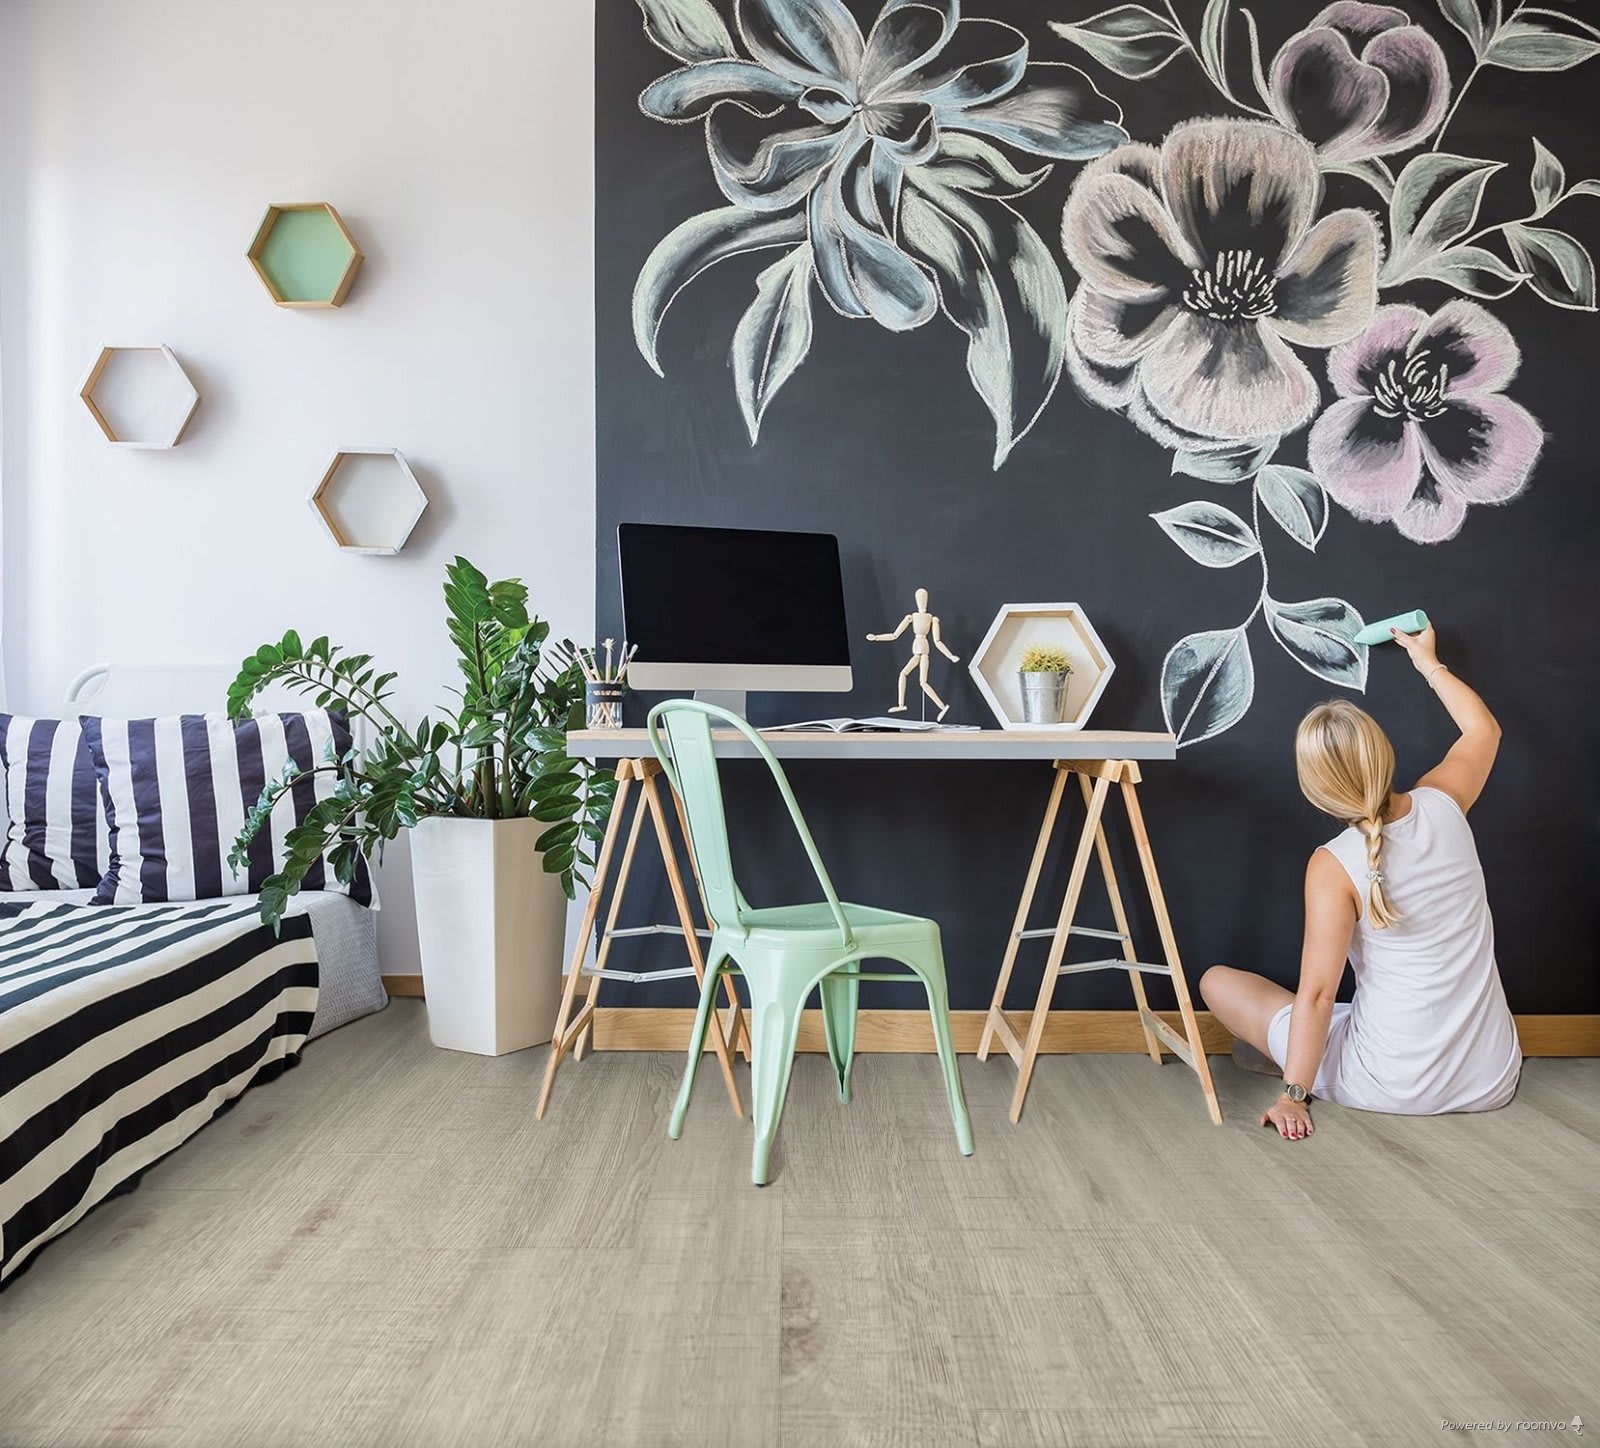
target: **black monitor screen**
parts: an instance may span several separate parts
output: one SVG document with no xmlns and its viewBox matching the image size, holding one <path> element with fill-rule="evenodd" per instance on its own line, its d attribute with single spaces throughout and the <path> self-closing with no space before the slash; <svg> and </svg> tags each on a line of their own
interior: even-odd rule
<svg viewBox="0 0 1600 1448">
<path fill-rule="evenodd" d="M 837 537 L 827 534 L 623 523 L 618 528 L 625 633 L 642 663 L 678 663 L 849 666 L 850 658 Z"/>
</svg>

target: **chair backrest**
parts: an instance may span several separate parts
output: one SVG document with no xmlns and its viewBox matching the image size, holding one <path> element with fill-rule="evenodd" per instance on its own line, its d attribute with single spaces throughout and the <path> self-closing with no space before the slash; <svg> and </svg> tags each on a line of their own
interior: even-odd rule
<svg viewBox="0 0 1600 1448">
<path fill-rule="evenodd" d="M 840 931 L 843 946 L 853 948 L 855 942 L 835 892 L 785 774 L 768 745 L 744 718 L 717 705 L 679 698 L 655 706 L 646 720 L 651 744 L 685 810 L 695 864 L 708 909 L 715 923 L 724 927 L 742 924 L 747 905 L 735 879 L 712 731 L 713 719 L 742 733 L 768 767 Z"/>
</svg>

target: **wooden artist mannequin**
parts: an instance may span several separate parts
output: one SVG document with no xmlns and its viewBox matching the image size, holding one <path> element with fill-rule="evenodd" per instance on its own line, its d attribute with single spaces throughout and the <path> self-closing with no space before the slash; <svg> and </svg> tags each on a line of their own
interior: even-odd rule
<svg viewBox="0 0 1600 1448">
<path fill-rule="evenodd" d="M 921 691 L 939 707 L 938 719 L 942 720 L 949 707 L 929 684 L 930 642 L 953 663 L 960 659 L 941 639 L 939 618 L 928 611 L 929 594 L 925 588 L 918 588 L 915 593 L 916 610 L 904 616 L 894 631 L 887 633 L 868 633 L 867 641 L 880 642 L 896 641 L 910 626 L 913 632 L 912 656 L 898 677 L 898 703 L 889 709 L 888 713 L 907 712 L 906 693 L 907 679 L 914 670 L 918 671 Z"/>
</svg>

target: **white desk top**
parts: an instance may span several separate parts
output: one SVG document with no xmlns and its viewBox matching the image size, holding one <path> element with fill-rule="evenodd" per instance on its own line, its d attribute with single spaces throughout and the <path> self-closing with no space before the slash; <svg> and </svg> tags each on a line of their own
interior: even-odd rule
<svg viewBox="0 0 1600 1448">
<path fill-rule="evenodd" d="M 975 731 L 881 732 L 834 733 L 762 730 L 762 736 L 777 757 L 786 759 L 905 760 L 1031 760 L 1084 759 L 1172 760 L 1176 755 L 1175 737 L 1165 732 L 1029 730 L 984 729 Z M 644 729 L 571 731 L 567 739 L 571 756 L 593 759 L 643 758 L 652 752 Z M 719 729 L 712 732 L 721 758 L 753 758 L 755 752 L 737 730 Z"/>
</svg>

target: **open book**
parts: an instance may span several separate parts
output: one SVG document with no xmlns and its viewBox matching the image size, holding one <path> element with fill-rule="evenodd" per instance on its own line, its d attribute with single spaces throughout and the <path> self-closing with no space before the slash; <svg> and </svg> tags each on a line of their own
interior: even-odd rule
<svg viewBox="0 0 1600 1448">
<path fill-rule="evenodd" d="M 972 731 L 978 726 L 968 725 L 944 725 L 937 722 L 893 716 L 881 716 L 869 718 L 836 718 L 796 722 L 771 727 L 778 732 L 830 732 L 838 734 L 857 732 L 931 732 Z"/>
</svg>

